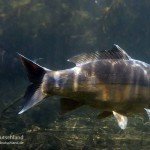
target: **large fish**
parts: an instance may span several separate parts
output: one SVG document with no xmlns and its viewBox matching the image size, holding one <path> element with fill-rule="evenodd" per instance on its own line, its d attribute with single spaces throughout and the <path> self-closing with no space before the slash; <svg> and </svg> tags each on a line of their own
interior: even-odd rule
<svg viewBox="0 0 150 150">
<path fill-rule="evenodd" d="M 121 48 L 116 44 L 112 49 L 98 52 L 90 53 L 84 53 L 80 55 L 75 56 L 67 61 L 75 63 L 75 67 L 70 69 L 55 71 L 50 70 L 43 67 L 28 59 L 20 54 L 19 55 L 21 60 L 27 71 L 28 78 L 31 83 L 28 87 L 24 96 L 25 103 L 23 109 L 18 113 L 21 114 L 27 110 L 40 102 L 45 98 L 49 96 L 57 95 L 61 97 L 60 101 L 62 114 L 75 109 L 84 105 L 87 105 L 98 109 L 102 112 L 97 117 L 101 119 L 113 115 L 116 119 L 121 129 L 125 129 L 127 125 L 128 120 L 126 116 L 136 113 L 143 113 L 145 109 L 150 119 L 150 65 L 144 62 L 137 60 L 133 59 Z"/>
</svg>

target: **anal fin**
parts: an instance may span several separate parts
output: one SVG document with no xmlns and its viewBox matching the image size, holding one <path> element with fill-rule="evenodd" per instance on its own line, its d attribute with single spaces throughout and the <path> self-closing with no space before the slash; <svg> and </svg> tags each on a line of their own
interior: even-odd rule
<svg viewBox="0 0 150 150">
<path fill-rule="evenodd" d="M 63 115 L 78 108 L 82 106 L 83 104 L 77 101 L 67 98 L 61 98 L 60 101 L 60 115 Z"/>
<path fill-rule="evenodd" d="M 109 111 L 104 111 L 98 115 L 97 118 L 98 119 L 103 119 L 112 115 L 113 113 Z"/>
<path fill-rule="evenodd" d="M 113 114 L 117 121 L 120 128 L 124 130 L 125 129 L 127 125 L 128 119 L 127 117 L 118 113 L 114 111 L 113 110 Z"/>
<path fill-rule="evenodd" d="M 150 121 L 150 109 L 148 109 L 144 108 L 148 115 Z"/>
</svg>

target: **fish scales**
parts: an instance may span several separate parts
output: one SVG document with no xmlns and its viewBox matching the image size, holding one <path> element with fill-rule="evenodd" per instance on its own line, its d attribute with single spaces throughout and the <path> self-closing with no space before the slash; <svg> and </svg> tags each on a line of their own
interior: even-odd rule
<svg viewBox="0 0 150 150">
<path fill-rule="evenodd" d="M 20 58 L 28 73 L 28 77 L 31 83 L 26 92 L 24 98 L 25 103 L 23 109 L 18 113 L 21 114 L 30 108 L 36 105 L 45 98 L 51 96 L 58 96 L 62 98 L 60 100 L 61 104 L 61 111 L 66 112 L 71 111 L 83 105 L 87 105 L 98 109 L 104 113 L 97 115 L 100 119 L 113 115 L 116 119 L 120 128 L 125 129 L 127 125 L 128 120 L 126 116 L 131 115 L 135 113 L 143 113 L 145 109 L 150 119 L 150 81 L 150 65 L 144 62 L 137 60 L 133 59 L 121 48 L 117 45 L 113 45 L 115 46 L 110 50 L 92 53 L 85 53 L 73 57 L 68 60 L 70 62 L 74 62 L 76 66 L 72 68 L 64 70 L 53 71 L 43 67 L 39 65 L 19 54 Z"/>
</svg>

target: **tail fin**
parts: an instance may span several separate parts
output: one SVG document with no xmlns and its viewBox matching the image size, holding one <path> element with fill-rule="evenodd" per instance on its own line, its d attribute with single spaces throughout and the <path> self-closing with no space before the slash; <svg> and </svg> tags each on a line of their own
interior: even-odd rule
<svg viewBox="0 0 150 150">
<path fill-rule="evenodd" d="M 44 76 L 48 70 L 49 69 L 44 68 L 41 66 L 28 59 L 22 55 L 20 54 L 18 54 L 22 63 L 24 66 L 27 72 L 27 77 L 28 75 L 29 80 L 31 83 L 31 85 L 29 85 L 25 93 L 24 98 L 24 105 L 22 109 L 18 114 L 21 114 L 26 111 L 30 108 L 32 107 L 44 99 L 46 96 L 42 91 L 42 86 L 41 88 L 42 80 Z"/>
</svg>

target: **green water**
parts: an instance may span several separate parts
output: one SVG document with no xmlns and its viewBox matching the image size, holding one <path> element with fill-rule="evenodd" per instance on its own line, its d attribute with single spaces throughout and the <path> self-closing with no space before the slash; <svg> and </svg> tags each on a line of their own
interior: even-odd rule
<svg viewBox="0 0 150 150">
<path fill-rule="evenodd" d="M 150 10 L 150 0 L 132 0 L 130 1 L 122 0 L 47 0 L 0 0 L 0 103 L 0 113 L 23 95 L 28 84 L 28 80 L 22 66 L 17 57 L 16 51 L 22 54 L 42 65 L 53 70 L 69 68 L 74 66 L 66 60 L 70 57 L 83 52 L 89 52 L 99 50 L 110 49 L 114 43 L 126 50 L 131 57 L 150 63 L 150 46 L 149 42 L 150 36 Z M 112 117 L 102 120 L 95 119 L 101 110 L 97 110 L 84 106 L 64 116 L 59 116 L 60 108 L 59 98 L 55 97 L 47 98 L 42 104 L 33 108 L 22 115 L 17 115 L 22 105 L 22 100 L 18 101 L 3 113 L 0 118 L 0 137 L 12 135 L 23 136 L 23 144 L 14 144 L 10 145 L 4 144 L 0 144 L 0 149 L 51 149 L 55 150 L 60 149 L 64 150 L 68 149 L 99 150 L 150 150 L 150 123 L 147 116 L 142 116 L 136 115 L 129 118 L 128 128 L 122 131 L 118 126 L 116 120 Z M 0 140 L 0 142 L 5 140 Z"/>
</svg>

